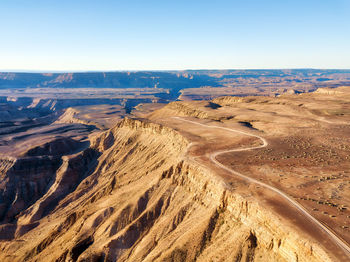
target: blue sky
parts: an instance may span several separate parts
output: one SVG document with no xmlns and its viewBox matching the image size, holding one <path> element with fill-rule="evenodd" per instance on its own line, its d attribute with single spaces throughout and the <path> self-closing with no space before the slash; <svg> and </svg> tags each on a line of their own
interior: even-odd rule
<svg viewBox="0 0 350 262">
<path fill-rule="evenodd" d="M 198 69 L 257 68 L 350 68 L 350 0 L 211 0 L 178 0 L 174 1 L 162 0 L 94 0 L 1 0 L 0 5 L 0 70 L 135 70 Z"/>
</svg>

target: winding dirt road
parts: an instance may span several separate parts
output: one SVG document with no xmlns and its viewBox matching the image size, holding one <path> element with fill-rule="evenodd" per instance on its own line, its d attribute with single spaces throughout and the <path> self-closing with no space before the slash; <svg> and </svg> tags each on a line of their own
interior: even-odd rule
<svg viewBox="0 0 350 262">
<path fill-rule="evenodd" d="M 260 136 L 252 134 L 242 131 L 224 127 L 214 126 L 207 125 L 186 119 L 178 117 L 172 117 L 178 120 L 190 123 L 208 128 L 219 129 L 248 136 L 257 138 L 262 141 L 262 144 L 258 146 L 243 148 L 226 150 L 218 151 L 211 153 L 209 157 L 212 162 L 216 165 L 234 175 L 244 179 L 245 180 L 263 187 L 268 189 L 276 193 L 288 201 L 312 222 L 329 235 L 329 236 L 345 253 L 350 259 L 350 249 L 349 245 L 324 225 L 315 218 L 300 204 L 291 197 L 285 193 L 278 189 L 270 185 L 245 175 L 230 168 L 226 166 L 219 162 L 216 158 L 219 155 L 232 152 L 236 152 L 245 151 L 262 148 L 268 146 L 267 140 Z"/>
</svg>

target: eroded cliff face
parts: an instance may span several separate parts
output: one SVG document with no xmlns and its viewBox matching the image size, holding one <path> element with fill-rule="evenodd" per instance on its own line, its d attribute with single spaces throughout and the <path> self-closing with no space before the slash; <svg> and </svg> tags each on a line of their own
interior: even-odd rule
<svg viewBox="0 0 350 262">
<path fill-rule="evenodd" d="M 0 223 L 4 224 L 9 223 L 14 224 L 23 220 L 27 213 L 32 209 L 31 205 L 37 206 L 49 194 L 54 192 L 55 197 L 51 196 L 51 207 L 61 199 L 74 190 L 88 172 L 88 164 L 98 158 L 98 152 L 90 148 L 86 148 L 88 144 L 68 138 L 60 137 L 49 142 L 31 148 L 20 157 L 16 158 L 0 158 Z M 13 238 L 13 228 L 11 225 L 11 233 L 7 233 L 0 237 L 3 239 L 9 239 Z M 45 205 L 46 214 L 50 208 L 50 205 Z M 40 219 L 42 215 L 44 211 L 43 209 L 39 216 Z M 31 223 L 32 219 L 26 222 Z M 8 224 L 3 229 L 8 228 Z"/>
<path fill-rule="evenodd" d="M 56 156 L 41 156 L 39 157 L 28 157 L 14 160 L 7 163 L 8 167 L 4 169 L 0 177 L 1 188 L 0 197 L 1 197 L 0 202 L 1 206 L 0 211 L 0 221 L 5 222 L 12 222 L 15 220 L 15 216 L 32 204 L 42 196 L 47 189 L 48 185 L 54 181 L 55 172 L 61 163 L 61 158 Z M 3 164 L 5 160 L 2 160 Z"/>
<path fill-rule="evenodd" d="M 302 237 L 295 229 L 286 225 L 273 213 L 265 209 L 252 199 L 247 199 L 228 187 L 210 170 L 185 157 L 190 142 L 172 129 L 155 124 L 126 118 L 113 128 L 92 140 L 90 148 L 70 158 L 65 158 L 55 174 L 55 181 L 46 194 L 38 200 L 17 218 L 17 225 L 11 226 L 15 236 L 11 239 L 0 242 L 0 261 L 6 261 L 331 261 L 326 252 L 315 243 Z M 68 190 L 70 183 L 78 185 Z M 72 177 L 77 177 L 74 183 L 70 182 Z"/>
</svg>

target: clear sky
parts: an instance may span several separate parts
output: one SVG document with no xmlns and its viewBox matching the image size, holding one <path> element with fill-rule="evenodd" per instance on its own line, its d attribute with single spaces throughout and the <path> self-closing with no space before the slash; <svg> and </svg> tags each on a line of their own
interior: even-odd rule
<svg viewBox="0 0 350 262">
<path fill-rule="evenodd" d="M 273 68 L 350 68 L 350 0 L 158 0 L 0 0 L 0 70 L 155 70 L 178 69 Z"/>
</svg>

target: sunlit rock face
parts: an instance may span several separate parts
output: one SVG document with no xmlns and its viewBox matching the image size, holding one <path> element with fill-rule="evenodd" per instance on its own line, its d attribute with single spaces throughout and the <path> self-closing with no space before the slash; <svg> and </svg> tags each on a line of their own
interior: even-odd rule
<svg viewBox="0 0 350 262">
<path fill-rule="evenodd" d="M 17 110 L 18 114 L 13 121 L 2 121 L 0 128 L 0 255 L 0 261 L 346 261 L 344 254 L 323 230 L 313 224 L 290 203 L 270 189 L 226 171 L 211 160 L 215 152 L 236 149 L 232 152 L 217 155 L 216 159 L 229 169 L 279 189 L 301 205 L 312 215 L 344 239 L 348 239 L 347 218 L 349 211 L 347 207 L 349 176 L 349 152 L 350 87 L 341 87 L 334 89 L 320 89 L 316 93 L 293 94 L 286 93 L 280 96 L 221 97 L 208 101 L 178 101 L 163 105 L 145 104 L 128 113 L 122 105 L 95 105 L 72 107 L 61 112 L 55 111 L 43 113 L 32 103 L 25 109 L 6 104 L 10 116 Z M 264 147 L 259 136 L 267 140 Z"/>
<path fill-rule="evenodd" d="M 16 183 L 6 183 L 17 200 L 7 204 L 7 212 L 2 215 L 2 231 L 6 237 L 1 255 L 2 261 L 47 261 L 48 257 L 52 261 L 100 261 L 206 261 L 212 259 L 253 261 L 257 260 L 272 261 L 327 261 L 327 254 L 316 244 L 300 238 L 299 233 L 286 225 L 282 227 L 281 221 L 274 214 L 260 206 L 251 199 L 247 199 L 227 188 L 222 180 L 212 175 L 211 171 L 183 158 L 189 144 L 188 140 L 173 129 L 156 124 L 126 118 L 116 126 L 91 140 L 91 146 L 76 154 L 57 159 L 50 157 L 37 159 L 33 156 L 13 162 L 9 160 L 5 163 L 2 177 L 15 177 Z M 27 156 L 43 153 L 54 155 L 54 143 L 29 150 Z M 76 145 L 73 141 L 55 141 L 60 144 L 65 143 Z M 9 220 L 16 221 L 11 227 Z M 13 240 L 22 239 L 21 243 Z"/>
</svg>

